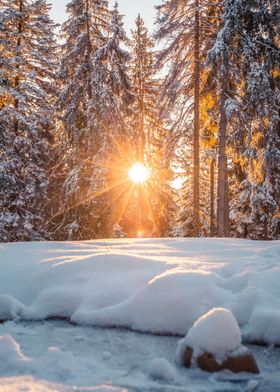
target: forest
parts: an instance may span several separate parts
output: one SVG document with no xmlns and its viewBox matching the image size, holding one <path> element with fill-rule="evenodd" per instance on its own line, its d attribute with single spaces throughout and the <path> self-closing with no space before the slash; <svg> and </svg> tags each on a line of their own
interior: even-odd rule
<svg viewBox="0 0 280 392">
<path fill-rule="evenodd" d="M 117 3 L 111 8 L 106 0 L 70 0 L 67 6 L 67 21 L 60 27 L 50 19 L 50 4 L 45 0 L 0 0 L 0 242 L 86 240 L 102 238 L 143 237 L 234 237 L 259 240 L 280 239 L 280 9 L 278 0 L 159 0 L 154 31 L 148 31 L 141 16 L 137 17 L 133 32 L 125 31 L 123 19 Z"/>
</svg>

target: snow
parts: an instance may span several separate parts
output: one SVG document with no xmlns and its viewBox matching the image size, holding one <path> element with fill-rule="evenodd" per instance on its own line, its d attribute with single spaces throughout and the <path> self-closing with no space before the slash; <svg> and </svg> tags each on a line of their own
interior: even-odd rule
<svg viewBox="0 0 280 392">
<path fill-rule="evenodd" d="M 176 372 L 174 368 L 166 359 L 162 358 L 155 358 L 150 364 L 149 369 L 149 373 L 150 377 L 161 380 L 168 381 L 173 381 L 176 377 Z"/>
<path fill-rule="evenodd" d="M 127 388 L 121 388 L 115 387 L 108 385 L 103 385 L 95 387 L 86 388 L 86 391 L 84 388 L 80 388 L 76 386 L 72 387 L 66 387 L 62 385 L 52 383 L 41 380 L 37 380 L 30 376 L 28 377 L 24 377 L 4 378 L 0 379 L 0 384 L 1 392 L 12 392 L 10 391 L 19 392 L 81 392 L 128 392 Z"/>
<path fill-rule="evenodd" d="M 280 310 L 268 309 L 260 309 L 262 310 L 257 310 L 253 313 L 249 323 L 250 327 L 250 334 L 251 340 L 259 342 L 265 342 L 269 344 L 280 344 L 279 338 L 280 324 Z"/>
<path fill-rule="evenodd" d="M 13 339 L 12 337 L 8 335 L 3 335 L 5 336 L 0 336 L 0 368 L 4 367 L 4 369 L 5 369 L 11 366 L 20 366 L 24 363 L 30 359 L 25 356 L 22 352 L 21 353 L 20 347 Z"/>
<path fill-rule="evenodd" d="M 137 240 L 117 239 L 104 241 L 57 243 L 22 243 L 1 245 L 0 262 L 0 319 L 25 320 L 43 320 L 54 317 L 66 318 L 78 324 L 108 327 L 122 327 L 145 332 L 185 335 L 199 317 L 215 307 L 222 307 L 231 311 L 249 340 L 261 340 L 269 344 L 280 344 L 279 312 L 280 300 L 280 245 L 280 241 L 260 242 L 232 239 L 167 239 L 163 240 L 141 239 Z"/>
<path fill-rule="evenodd" d="M 244 392 L 252 392 L 256 390 L 259 385 L 259 382 L 256 380 L 251 380 L 249 381 L 248 382 L 248 383 Z"/>
<path fill-rule="evenodd" d="M 116 391 L 144 392 L 157 391 L 166 392 L 175 391 L 196 392 L 241 391 L 240 385 L 246 385 L 249 377 L 241 381 L 235 378 L 234 383 L 229 382 L 226 373 L 223 380 L 212 377 L 205 373 L 192 370 L 188 371 L 175 365 L 174 358 L 178 337 L 141 334 L 121 329 L 111 329 L 72 325 L 64 321 L 50 320 L 46 322 L 8 322 L 0 325 L 0 335 L 10 335 L 17 343 L 22 353 L 30 359 L 20 366 L 11 366 L 7 369 L 0 368 L 0 391 L 4 381 L 15 385 L 8 391 L 33 392 L 33 388 L 61 391 L 70 391 L 74 390 L 83 391 L 94 390 L 92 386 L 103 386 L 106 391 L 111 386 L 116 387 Z M 268 356 L 275 355 L 275 377 L 272 377 L 273 382 L 267 378 L 272 376 L 271 368 L 265 374 L 266 388 L 260 390 L 264 392 L 276 392 L 280 390 L 271 388 L 279 378 L 278 362 L 280 357 L 276 349 Z M 166 368 L 173 369 L 173 379 L 167 380 L 163 378 Z M 158 368 L 156 376 L 152 374 L 152 367 L 156 364 Z M 267 358 L 264 354 L 259 363 L 263 364 Z M 21 389 L 14 389 L 17 384 Z"/>
<path fill-rule="evenodd" d="M 185 338 L 178 343 L 177 356 L 177 360 L 180 364 L 186 348 L 187 347 L 193 348 L 193 357 L 196 358 L 206 352 L 212 354 L 217 359 L 222 361 L 229 354 L 241 348 L 241 335 L 239 327 L 235 318 L 229 310 L 221 308 L 214 308 L 203 315 L 195 322 L 193 326 L 188 332 Z"/>
<path fill-rule="evenodd" d="M 20 347 L 21 352 L 30 359 L 22 365 L 8 370 L 0 369 L 0 390 L 3 392 L 3 385 L 14 385 L 8 391 L 32 392 L 41 390 L 70 391 L 74 390 L 83 391 L 94 390 L 93 386 L 103 386 L 104 390 L 115 387 L 116 391 L 144 392 L 157 391 L 165 392 L 178 391 L 192 392 L 245 391 L 248 381 L 258 381 L 260 385 L 258 390 L 264 392 L 279 392 L 279 370 L 280 350 L 276 348 L 250 347 L 256 357 L 262 371 L 261 378 L 252 378 L 247 375 L 231 376 L 233 382 L 229 382 L 229 377 L 228 373 L 212 375 L 196 370 L 187 370 L 177 366 L 174 362 L 174 358 L 178 337 L 141 334 L 121 329 L 107 329 L 72 325 L 63 321 L 50 320 L 46 322 L 8 322 L 0 325 L 0 336 L 10 334 Z M 168 381 L 150 376 L 150 365 L 156 359 L 165 359 L 169 365 L 175 369 L 175 380 Z M 54 360 L 56 351 L 64 354 L 65 358 L 75 358 L 75 362 L 70 360 Z M 104 355 L 106 349 L 108 356 Z"/>
<path fill-rule="evenodd" d="M 19 314 L 21 313 L 22 305 L 16 300 L 12 297 L 8 295 L 1 295 L 0 298 L 0 320 L 3 320 L 16 319 Z"/>
<path fill-rule="evenodd" d="M 58 243 L 51 242 L 33 243 L 0 244 L 0 320 L 11 320 L 0 324 L 0 354 L 8 358 L 10 362 L 0 360 L 0 390 L 16 391 L 19 382 L 27 391 L 71 391 L 77 388 L 98 386 L 102 390 L 124 391 L 176 390 L 205 391 L 236 391 L 245 390 L 246 385 L 252 389 L 256 383 L 245 384 L 251 379 L 238 379 L 231 383 L 227 374 L 211 379 L 197 369 L 185 370 L 175 364 L 175 353 L 179 335 L 186 335 L 195 322 L 209 312 L 216 317 L 206 323 L 217 338 L 216 325 L 223 323 L 224 329 L 219 328 L 220 337 L 227 330 L 227 335 L 222 347 L 213 339 L 198 344 L 210 344 L 213 351 L 231 349 L 240 343 L 239 326 L 244 341 L 260 340 L 270 345 L 280 343 L 279 312 L 280 304 L 279 269 L 280 242 L 259 242 L 231 239 L 114 239 L 116 240 Z M 273 364 L 279 363 L 279 349 L 250 348 L 256 355 L 265 381 L 260 381 L 262 391 L 279 391 L 279 371 Z M 170 336 L 140 334 L 123 329 L 109 329 L 105 327 L 124 327 L 131 330 L 166 334 Z M 224 319 L 212 308 L 223 308 Z M 195 328 L 202 333 L 206 327 L 197 323 Z M 237 319 L 239 327 L 232 321 L 231 314 Z M 53 318 L 65 319 L 56 322 Z"/>
</svg>

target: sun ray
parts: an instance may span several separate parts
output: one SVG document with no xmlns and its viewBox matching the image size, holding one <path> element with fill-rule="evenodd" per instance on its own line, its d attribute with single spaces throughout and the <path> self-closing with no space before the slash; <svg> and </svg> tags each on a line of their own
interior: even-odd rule
<svg viewBox="0 0 280 392">
<path fill-rule="evenodd" d="M 119 224 L 124 215 L 125 212 L 130 200 L 131 200 L 132 195 L 135 188 L 135 185 L 133 184 L 129 184 L 129 188 L 130 188 L 127 194 L 122 207 L 120 210 L 120 211 L 116 220 L 116 223 Z"/>
<path fill-rule="evenodd" d="M 153 226 L 153 229 L 155 229 L 157 228 L 157 224 L 155 220 L 151 203 L 149 196 L 150 191 L 145 187 L 143 194 L 144 194 L 145 199 L 147 207 L 148 207 L 149 215 L 151 218 Z"/>
<path fill-rule="evenodd" d="M 111 191 L 117 187 L 124 184 L 130 179 L 126 178 L 125 178 L 103 189 L 93 194 L 66 208 L 60 210 L 57 214 L 53 215 L 49 221 L 46 223 L 48 224 L 54 220 L 56 218 L 62 214 L 70 211 L 95 199 L 101 196 L 106 193 Z"/>
</svg>

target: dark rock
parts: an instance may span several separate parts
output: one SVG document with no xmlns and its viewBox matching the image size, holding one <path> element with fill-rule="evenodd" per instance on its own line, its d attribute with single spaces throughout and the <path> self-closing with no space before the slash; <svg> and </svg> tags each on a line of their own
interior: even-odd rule
<svg viewBox="0 0 280 392">
<path fill-rule="evenodd" d="M 246 372 L 257 374 L 259 373 L 259 369 L 254 357 L 249 351 L 244 354 L 237 356 L 229 356 L 222 364 L 218 363 L 212 354 L 206 353 L 200 356 L 196 359 L 197 365 L 202 370 L 209 372 L 218 372 L 224 370 L 229 370 L 233 372 L 233 373 Z M 193 354 L 193 350 L 189 347 L 187 347 L 184 356 L 184 361 L 183 365 L 188 368 L 190 368 Z"/>
</svg>

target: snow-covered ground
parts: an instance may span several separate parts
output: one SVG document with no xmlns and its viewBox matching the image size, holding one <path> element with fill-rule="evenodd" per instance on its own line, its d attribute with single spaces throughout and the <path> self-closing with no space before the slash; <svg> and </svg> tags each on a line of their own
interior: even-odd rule
<svg viewBox="0 0 280 392">
<path fill-rule="evenodd" d="M 199 317 L 214 307 L 223 307 L 232 311 L 240 326 L 244 341 L 261 341 L 269 344 L 280 344 L 280 242 L 257 242 L 240 240 L 194 239 L 140 239 L 61 243 L 0 244 L 0 320 L 5 321 L 0 328 L 0 391 L 20 390 L 33 391 L 73 390 L 73 386 L 80 386 L 74 390 L 113 391 L 236 391 L 253 390 L 257 387 L 262 391 L 279 391 L 280 385 L 278 362 L 280 357 L 278 348 L 252 347 L 262 372 L 258 379 L 245 376 L 245 381 L 229 382 L 230 374 L 209 375 L 197 370 L 186 370 L 174 365 L 178 336 L 158 336 L 128 331 L 119 327 L 136 331 L 174 335 L 185 335 Z M 66 319 L 76 325 L 61 321 L 49 320 L 56 317 Z"/>
<path fill-rule="evenodd" d="M 249 346 L 254 353 L 261 370 L 260 376 L 242 375 L 237 376 L 224 373 L 215 375 L 196 370 L 188 370 L 175 365 L 175 355 L 178 338 L 169 336 L 158 336 L 127 331 L 123 329 L 115 329 L 75 326 L 65 322 L 52 320 L 41 322 L 23 322 L 19 323 L 11 322 L 0 325 L 0 336 L 10 336 L 17 344 L 21 354 L 13 357 L 12 362 L 7 366 L 6 359 L 0 358 L 0 392 L 8 392 L 85 391 L 95 391 L 118 392 L 122 391 L 141 392 L 223 392 L 227 391 L 242 392 L 253 390 L 247 387 L 258 386 L 257 392 L 279 392 L 280 384 L 279 372 L 280 354 L 280 349 L 263 347 Z"/>
</svg>

